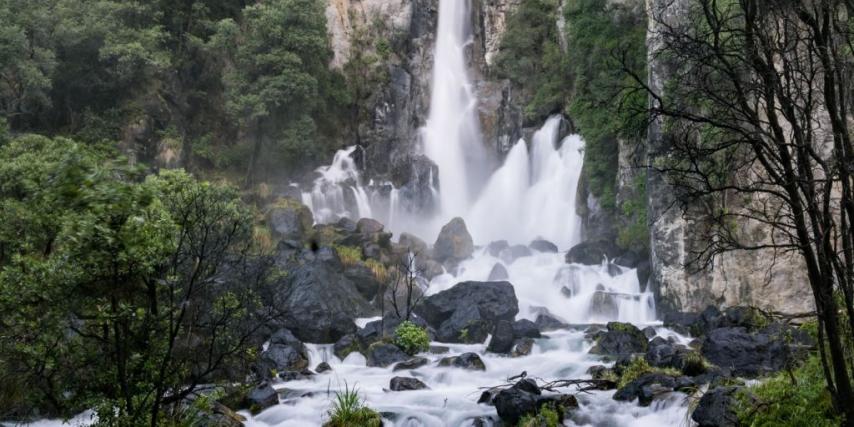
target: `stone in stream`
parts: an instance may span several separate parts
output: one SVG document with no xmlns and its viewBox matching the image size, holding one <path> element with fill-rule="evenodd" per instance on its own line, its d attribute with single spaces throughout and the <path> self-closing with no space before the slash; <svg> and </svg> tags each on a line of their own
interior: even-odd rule
<svg viewBox="0 0 854 427">
<path fill-rule="evenodd" d="M 496 263 L 491 270 L 488 276 L 488 281 L 501 281 L 506 280 L 510 277 L 505 267 L 500 263 Z"/>
<path fill-rule="evenodd" d="M 443 367 L 455 367 L 470 370 L 478 370 L 485 371 L 486 367 L 478 354 L 469 352 L 470 353 L 465 353 L 458 356 L 447 357 L 442 359 L 438 362 L 438 366 Z"/>
<path fill-rule="evenodd" d="M 353 352 L 357 352 L 361 351 L 360 344 L 355 334 L 349 334 L 342 337 L 337 341 L 335 343 L 333 347 L 333 353 L 339 358 L 343 360 L 348 355 Z"/>
<path fill-rule="evenodd" d="M 545 308 L 541 308 L 535 319 L 534 323 L 540 331 L 550 331 L 567 328 L 570 326 L 567 322 L 552 314 Z"/>
<path fill-rule="evenodd" d="M 558 247 L 553 243 L 549 241 L 541 239 L 536 240 L 532 241 L 529 247 L 534 250 L 545 253 L 558 253 Z"/>
<path fill-rule="evenodd" d="M 495 241 L 490 243 L 487 247 L 487 252 L 492 256 L 496 258 L 500 256 L 501 251 L 509 247 L 509 243 L 505 240 Z"/>
<path fill-rule="evenodd" d="M 263 379 L 269 379 L 273 377 L 275 372 L 294 371 L 300 371 L 308 367 L 308 354 L 305 345 L 301 342 L 287 329 L 280 329 L 270 338 L 268 347 L 259 356 L 255 366 L 256 373 Z"/>
<path fill-rule="evenodd" d="M 527 319 L 516 320 L 513 324 L 513 333 L 515 338 L 541 338 L 542 336 L 540 330 L 537 325 L 533 322 Z"/>
<path fill-rule="evenodd" d="M 590 351 L 591 354 L 609 355 L 614 356 L 628 355 L 636 353 L 643 353 L 647 351 L 648 342 L 643 333 L 636 327 L 628 323 L 614 322 L 609 322 L 607 326 L 607 331 L 598 338 L 596 343 Z"/>
<path fill-rule="evenodd" d="M 525 337 L 515 340 L 513 348 L 511 352 L 511 357 L 518 357 L 530 355 L 532 351 L 534 343 L 534 339 Z"/>
<path fill-rule="evenodd" d="M 326 362 L 322 362 L 315 367 L 315 372 L 319 374 L 322 373 L 333 370 L 332 369 L 332 367 Z"/>
<path fill-rule="evenodd" d="M 494 353 L 505 354 L 510 353 L 513 348 L 514 342 L 514 330 L 513 325 L 510 321 L 504 320 L 499 320 L 492 331 L 492 337 L 487 347 L 487 351 Z"/>
<path fill-rule="evenodd" d="M 428 297 L 415 308 L 415 313 L 435 329 L 439 341 L 457 343 L 482 343 L 498 321 L 502 320 L 513 321 L 518 311 L 518 302 L 512 285 L 508 282 L 462 282 L 449 289 Z"/>
<path fill-rule="evenodd" d="M 489 400 L 494 405 L 500 419 L 507 425 L 516 425 L 523 416 L 538 414 L 543 405 L 551 405 L 558 413 L 560 423 L 567 412 L 578 407 L 578 403 L 574 396 L 568 395 L 561 395 L 543 396 L 536 382 L 530 378 L 526 378 L 519 381 L 511 387 L 501 390 L 490 399 L 489 396 L 481 396 L 481 400 Z"/>
<path fill-rule="evenodd" d="M 627 384 L 621 388 L 614 394 L 613 399 L 619 401 L 632 401 L 638 399 L 639 406 L 649 406 L 656 396 L 671 392 L 676 385 L 676 378 L 672 376 L 658 373 L 649 373 L 643 375 Z"/>
<path fill-rule="evenodd" d="M 565 261 L 570 264 L 574 263 L 586 265 L 600 265 L 606 259 L 615 259 L 622 251 L 616 244 L 606 241 L 586 241 L 571 248 L 567 253 L 565 257 Z"/>
<path fill-rule="evenodd" d="M 516 261 L 516 260 L 520 258 L 532 256 L 533 252 L 527 246 L 521 245 L 513 245 L 501 251 L 499 257 L 505 264 L 509 265 Z"/>
<path fill-rule="evenodd" d="M 406 370 L 410 370 L 419 368 L 428 364 L 429 360 L 423 357 L 414 357 L 404 361 L 400 362 L 394 365 L 393 371 Z"/>
<path fill-rule="evenodd" d="M 433 248 L 434 258 L 438 261 L 442 262 L 449 261 L 461 261 L 470 257 L 474 251 L 474 244 L 471 236 L 468 231 L 463 218 L 455 217 L 441 229 Z"/>
<path fill-rule="evenodd" d="M 390 391 L 411 391 L 415 390 L 428 389 L 429 387 L 421 381 L 415 378 L 409 377 L 393 377 L 390 381 Z"/>
<path fill-rule="evenodd" d="M 265 381 L 255 386 L 247 395 L 244 403 L 249 409 L 252 414 L 256 414 L 266 409 L 279 403 L 278 393 L 271 387 L 269 383 Z"/>
<path fill-rule="evenodd" d="M 392 364 L 407 360 L 411 357 L 403 352 L 400 348 L 393 344 L 380 342 L 376 342 L 369 347 L 366 353 L 367 366 L 372 367 L 386 367 Z"/>
</svg>

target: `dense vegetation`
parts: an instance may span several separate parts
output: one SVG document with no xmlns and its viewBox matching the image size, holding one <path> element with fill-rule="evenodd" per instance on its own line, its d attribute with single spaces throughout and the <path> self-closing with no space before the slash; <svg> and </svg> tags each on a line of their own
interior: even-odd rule
<svg viewBox="0 0 854 427">
<path fill-rule="evenodd" d="M 247 2 L 236 0 L 199 1 L 47 0 L 11 0 L 0 3 L 0 71 L 0 112 L 13 132 L 68 136 L 85 143 L 121 141 L 125 150 L 137 160 L 148 164 L 179 165 L 197 170 L 211 170 L 251 180 L 298 167 L 295 159 L 312 160 L 334 148 L 337 126 L 329 126 L 329 121 L 337 119 L 349 100 L 341 75 L 326 67 L 332 54 L 328 45 L 323 2 L 316 0 L 274 0 L 243 7 Z"/>
<path fill-rule="evenodd" d="M 525 0 L 509 18 L 495 66 L 498 76 L 507 78 L 522 89 L 525 100 L 525 115 L 528 120 L 539 120 L 556 112 L 565 112 L 586 140 L 584 174 L 589 192 L 597 197 L 605 210 L 618 216 L 618 243 L 625 248 L 642 249 L 648 245 L 646 209 L 645 177 L 640 173 L 635 182 L 627 183 L 632 189 L 624 194 L 624 200 L 617 201 L 617 179 L 619 147 L 618 140 L 627 141 L 626 147 L 633 149 L 642 145 L 645 137 L 645 119 L 646 95 L 640 91 L 626 92 L 633 82 L 623 71 L 623 63 L 640 75 L 645 75 L 646 61 L 646 20 L 643 11 L 631 6 L 594 0 L 571 0 L 566 3 L 561 17 L 558 2 L 551 0 Z M 565 33 L 561 33 L 557 24 L 560 17 L 565 20 Z M 561 48 L 562 41 L 568 47 L 565 52 Z"/>
</svg>

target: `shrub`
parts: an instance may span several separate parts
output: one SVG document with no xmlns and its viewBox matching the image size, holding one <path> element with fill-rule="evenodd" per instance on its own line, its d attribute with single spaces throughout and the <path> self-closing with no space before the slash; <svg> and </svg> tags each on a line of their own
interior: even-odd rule
<svg viewBox="0 0 854 427">
<path fill-rule="evenodd" d="M 330 420 L 324 424 L 324 427 L 378 427 L 382 425 L 382 421 L 380 415 L 375 411 L 365 406 L 355 387 L 351 389 L 345 383 L 345 390 L 336 393 L 335 399 L 329 412 Z"/>
<path fill-rule="evenodd" d="M 537 414 L 526 415 L 519 420 L 518 427 L 557 427 L 561 425 L 561 420 L 560 409 L 556 409 L 553 404 L 544 404 L 542 406 Z"/>
<path fill-rule="evenodd" d="M 357 247 L 339 245 L 335 245 L 334 248 L 342 262 L 346 266 L 351 266 L 358 263 L 362 260 L 362 254 L 361 250 Z"/>
<path fill-rule="evenodd" d="M 413 355 L 421 351 L 427 351 L 429 348 L 429 337 L 425 328 L 420 327 L 409 321 L 404 321 L 395 329 L 395 344 L 409 355 Z"/>
<path fill-rule="evenodd" d="M 671 368 L 655 368 L 649 365 L 645 359 L 641 357 L 637 357 L 632 360 L 629 365 L 624 368 L 618 383 L 618 388 L 624 387 L 629 383 L 637 379 L 646 374 L 653 373 L 658 373 L 673 376 L 682 376 L 681 372 Z"/>
<path fill-rule="evenodd" d="M 840 425 L 840 420 L 835 417 L 830 394 L 827 389 L 820 362 L 817 356 L 811 356 L 804 365 L 796 369 L 792 373 L 782 372 L 757 385 L 749 387 L 737 395 L 738 401 L 738 416 L 741 425 L 757 427 L 793 427 L 797 426 L 828 427 Z"/>
</svg>

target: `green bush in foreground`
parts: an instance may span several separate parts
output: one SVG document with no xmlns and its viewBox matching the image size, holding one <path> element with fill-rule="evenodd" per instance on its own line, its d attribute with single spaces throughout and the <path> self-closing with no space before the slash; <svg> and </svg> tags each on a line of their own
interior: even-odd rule
<svg viewBox="0 0 854 427">
<path fill-rule="evenodd" d="M 518 427 L 557 427 L 561 425 L 561 417 L 558 409 L 556 409 L 552 404 L 544 404 L 540 409 L 540 410 L 537 414 L 527 415 L 523 417 L 519 420 Z"/>
<path fill-rule="evenodd" d="M 395 344 L 407 354 L 412 355 L 422 351 L 427 351 L 429 348 L 429 337 L 425 328 L 420 327 L 409 321 L 404 321 L 395 329 Z"/>
<path fill-rule="evenodd" d="M 382 425 L 382 421 L 380 415 L 375 411 L 365 406 L 355 387 L 352 389 L 345 385 L 345 389 L 340 392 L 336 392 L 336 396 L 332 406 L 329 412 L 330 420 L 324 424 L 324 427 L 378 427 Z"/>
<path fill-rule="evenodd" d="M 803 366 L 790 373 L 782 372 L 757 385 L 745 389 L 739 396 L 738 416 L 741 425 L 755 427 L 791 427 L 802 426 L 823 427 L 840 426 L 840 420 L 835 417 L 830 396 L 826 388 L 826 384 L 819 359 L 813 355 Z"/>
</svg>

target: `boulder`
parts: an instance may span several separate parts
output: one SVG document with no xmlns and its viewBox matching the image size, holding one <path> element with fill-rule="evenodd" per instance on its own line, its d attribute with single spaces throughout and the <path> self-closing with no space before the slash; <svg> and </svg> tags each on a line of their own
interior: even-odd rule
<svg viewBox="0 0 854 427">
<path fill-rule="evenodd" d="M 553 243 L 546 240 L 538 239 L 533 241 L 532 241 L 529 247 L 534 250 L 539 252 L 548 253 L 558 253 L 558 247 Z"/>
<path fill-rule="evenodd" d="M 702 355 L 712 363 L 722 368 L 730 368 L 735 376 L 755 377 L 783 369 L 792 358 L 797 356 L 781 336 L 763 332 L 751 333 L 744 327 L 727 327 L 711 330 L 703 340 L 701 347 Z"/>
<path fill-rule="evenodd" d="M 393 377 L 390 381 L 389 389 L 392 391 L 408 391 L 425 389 L 430 388 L 421 381 L 415 378 L 409 377 Z"/>
<path fill-rule="evenodd" d="M 652 339 L 657 336 L 657 332 L 654 327 L 650 326 L 646 326 L 642 331 L 644 334 L 648 339 Z"/>
<path fill-rule="evenodd" d="M 740 425 L 737 414 L 737 402 L 735 395 L 739 389 L 738 387 L 718 387 L 707 392 L 701 397 L 696 408 L 691 415 L 692 420 L 698 423 L 699 427 L 737 427 Z"/>
<path fill-rule="evenodd" d="M 482 342 L 499 320 L 513 321 L 518 311 L 518 303 L 512 285 L 507 282 L 462 282 L 449 289 L 438 293 L 427 298 L 415 308 L 415 313 L 436 329 L 438 339 L 447 342 Z"/>
<path fill-rule="evenodd" d="M 496 263 L 491 270 L 488 277 L 488 281 L 504 281 L 509 278 L 509 274 L 505 267 L 500 263 Z"/>
<path fill-rule="evenodd" d="M 343 360 L 345 358 L 352 352 L 357 352 L 361 351 L 361 347 L 357 338 L 355 334 L 349 334 L 342 337 L 337 341 L 335 343 L 333 347 L 333 353 L 339 358 Z"/>
<path fill-rule="evenodd" d="M 606 259 L 613 259 L 620 255 L 621 250 L 616 244 L 606 241 L 600 240 L 598 241 L 590 241 L 581 243 L 571 248 L 567 253 L 565 258 L 566 262 L 572 264 L 574 263 L 588 265 L 600 265 Z"/>
<path fill-rule="evenodd" d="M 409 359 L 411 357 L 403 352 L 400 348 L 393 344 L 381 342 L 377 342 L 369 346 L 366 352 L 367 366 L 372 367 L 386 367 L 395 363 L 404 361 Z"/>
<path fill-rule="evenodd" d="M 384 228 L 383 224 L 376 220 L 369 218 L 362 218 L 357 221 L 356 227 L 356 232 L 362 235 L 372 235 L 383 232 Z"/>
<path fill-rule="evenodd" d="M 512 357 L 518 357 L 530 355 L 533 349 L 534 341 L 532 338 L 520 338 L 515 340 L 511 354 Z"/>
<path fill-rule="evenodd" d="M 505 240 L 495 241 L 490 243 L 487 247 L 487 251 L 491 256 L 495 257 L 499 257 L 501 252 L 505 249 L 509 247 L 509 243 Z"/>
<path fill-rule="evenodd" d="M 492 331 L 492 336 L 488 346 L 487 347 L 487 351 L 495 353 L 504 354 L 510 353 L 514 345 L 514 332 L 513 323 L 506 320 L 501 320 L 496 323 L 494 328 Z"/>
<path fill-rule="evenodd" d="M 699 375 L 706 371 L 706 366 L 702 356 L 697 352 L 680 345 L 661 340 L 656 337 L 649 345 L 646 353 L 644 357 L 649 365 L 658 368 L 672 368 L 682 371 L 684 374 L 692 376 Z"/>
<path fill-rule="evenodd" d="M 429 362 L 429 360 L 423 357 L 414 357 L 407 360 L 398 363 L 393 367 L 393 371 L 406 370 L 412 370 L 427 365 Z"/>
<path fill-rule="evenodd" d="M 299 241 L 305 240 L 310 234 L 312 230 L 313 220 L 313 216 L 310 210 L 295 199 L 287 198 L 281 198 L 269 208 L 266 214 L 266 221 L 271 231 L 273 238 L 280 240 Z"/>
<path fill-rule="evenodd" d="M 739 327 L 744 327 L 750 331 L 757 331 L 769 325 L 771 321 L 767 315 L 757 308 L 744 306 L 738 306 L 725 309 L 724 314 L 724 326 Z"/>
<path fill-rule="evenodd" d="M 541 332 L 537 325 L 533 322 L 527 319 L 520 319 L 513 322 L 513 334 L 514 338 L 541 338 L 542 336 Z"/>
<path fill-rule="evenodd" d="M 503 422 L 509 425 L 517 425 L 522 417 L 537 413 L 540 405 L 541 393 L 535 382 L 530 379 L 522 379 L 511 387 L 500 391 L 493 397 L 492 402 L 496 409 L 496 411 Z"/>
<path fill-rule="evenodd" d="M 669 312 L 664 314 L 663 319 L 663 324 L 664 326 L 684 335 L 690 334 L 692 325 L 696 322 L 699 317 L 698 313 L 682 312 Z"/>
<path fill-rule="evenodd" d="M 373 310 L 366 300 L 358 291 L 354 283 L 342 274 L 343 267 L 334 249 L 322 248 L 315 253 L 309 253 L 304 258 L 304 263 L 291 271 L 276 288 L 272 304 L 283 313 L 283 326 L 291 330 L 296 337 L 305 342 L 318 343 L 333 343 L 345 335 L 356 331 L 354 318 L 369 316 Z"/>
<path fill-rule="evenodd" d="M 393 314 L 387 314 L 382 321 L 378 320 L 371 321 L 362 328 L 357 331 L 356 337 L 362 347 L 366 347 L 375 342 L 385 337 L 393 337 L 396 329 L 405 320 Z M 411 316 L 410 321 L 416 325 L 424 328 L 428 330 L 428 334 L 432 334 L 432 330 L 424 319 L 417 316 Z"/>
<path fill-rule="evenodd" d="M 428 247 L 426 243 L 421 239 L 416 236 L 409 233 L 404 232 L 400 234 L 398 241 L 400 246 L 407 251 L 417 255 L 427 256 L 428 252 Z"/>
<path fill-rule="evenodd" d="M 532 256 L 533 252 L 527 246 L 521 245 L 514 245 L 508 247 L 504 249 L 500 252 L 499 257 L 505 264 L 509 265 L 516 261 L 517 259 L 525 257 Z"/>
<path fill-rule="evenodd" d="M 305 345 L 301 342 L 287 329 L 280 329 L 271 338 L 268 347 L 259 356 L 256 366 L 256 372 L 262 378 L 268 379 L 274 377 L 274 372 L 295 371 L 300 371 L 308 367 L 308 354 Z"/>
<path fill-rule="evenodd" d="M 440 360 L 437 366 L 446 367 L 453 367 L 471 370 L 478 370 L 485 371 L 486 369 L 485 365 L 479 356 L 475 353 L 468 352 L 470 353 L 465 353 L 458 356 L 447 357 Z"/>
<path fill-rule="evenodd" d="M 319 374 L 322 373 L 333 370 L 332 369 L 332 367 L 326 362 L 320 362 L 315 369 L 315 372 Z"/>
<path fill-rule="evenodd" d="M 646 352 L 648 343 L 646 338 L 642 332 L 635 326 L 627 323 L 611 322 L 607 326 L 607 331 L 599 338 L 594 346 L 590 351 L 591 354 L 595 354 L 617 356 L 627 355 Z"/>
<path fill-rule="evenodd" d="M 619 401 L 632 401 L 638 399 L 639 406 L 649 406 L 656 396 L 671 392 L 676 385 L 676 379 L 671 376 L 658 373 L 649 373 L 643 375 L 627 384 L 621 388 L 614 394 L 613 399 Z"/>
<path fill-rule="evenodd" d="M 249 409 L 252 414 L 256 414 L 279 403 L 278 394 L 271 386 L 268 382 L 265 381 L 255 386 L 247 395 L 244 403 Z"/>
<path fill-rule="evenodd" d="M 474 244 L 472 238 L 467 229 L 463 218 L 456 217 L 447 224 L 443 226 L 434 245 L 434 255 L 435 259 L 441 262 L 449 261 L 460 261 L 468 258 L 474 253 Z"/>
<path fill-rule="evenodd" d="M 558 317 L 551 314 L 547 312 L 540 312 L 537 316 L 534 322 L 537 327 L 540 331 L 551 331 L 560 329 L 564 329 L 569 327 L 568 323 Z"/>
<path fill-rule="evenodd" d="M 367 300 L 372 300 L 377 294 L 381 284 L 373 270 L 364 262 L 360 261 L 344 266 L 343 275 L 355 285 L 357 291 Z"/>
</svg>

